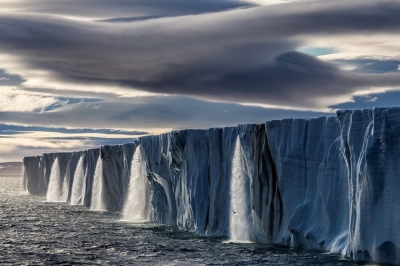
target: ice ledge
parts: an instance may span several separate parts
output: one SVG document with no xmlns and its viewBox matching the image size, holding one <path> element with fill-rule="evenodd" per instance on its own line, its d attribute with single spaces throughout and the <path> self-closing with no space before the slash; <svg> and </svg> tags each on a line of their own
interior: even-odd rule
<svg viewBox="0 0 400 266">
<path fill-rule="evenodd" d="M 220 235 L 236 238 L 244 237 L 252 241 L 277 243 L 307 248 L 327 250 L 344 254 L 356 260 L 398 264 L 400 260 L 400 233 L 397 229 L 400 224 L 400 192 L 400 115 L 400 108 L 395 107 L 367 110 L 349 110 L 337 111 L 336 116 L 307 119 L 293 119 L 273 120 L 261 125 L 246 124 L 235 127 L 175 131 L 155 136 L 142 137 L 130 144 L 103 147 L 82 152 L 46 154 L 42 156 L 24 158 L 24 186 L 29 193 L 46 195 L 49 191 L 49 179 L 58 180 L 51 193 L 65 193 L 65 200 L 71 202 L 72 190 L 77 202 L 93 207 L 95 201 L 100 201 L 102 208 L 113 211 L 121 211 L 129 199 L 138 199 L 127 194 L 136 192 L 128 187 L 134 176 L 146 183 L 139 192 L 146 196 L 143 203 L 150 207 L 147 218 L 154 222 L 167 224 L 191 230 L 203 235 Z M 134 175 L 137 167 L 146 177 Z M 238 235 L 235 229 L 247 233 Z M 53 168 L 55 160 L 60 164 Z"/>
</svg>

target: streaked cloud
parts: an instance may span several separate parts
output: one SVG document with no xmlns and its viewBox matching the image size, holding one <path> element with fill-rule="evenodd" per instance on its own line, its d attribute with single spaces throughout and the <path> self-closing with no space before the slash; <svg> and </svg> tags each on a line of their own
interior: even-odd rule
<svg viewBox="0 0 400 266">
<path fill-rule="evenodd" d="M 54 15 L 34 14 L 54 10 L 58 8 L 72 14 L 66 6 L 47 9 L 51 4 L 43 9 L 36 8 L 29 14 L 11 16 L 4 14 L 0 17 L 0 47 L 6 50 L 14 68 L 12 72 L 20 73 L 25 80 L 24 86 L 35 87 L 72 88 L 76 90 L 87 88 L 104 92 L 110 87 L 116 88 L 107 90 L 117 93 L 131 89 L 154 93 L 195 96 L 210 100 L 288 106 L 294 109 L 327 110 L 328 103 L 339 104 L 341 100 L 351 98 L 356 91 L 367 90 L 371 87 L 384 87 L 388 90 L 397 89 L 400 79 L 398 73 L 384 75 L 367 75 L 349 73 L 330 61 L 329 56 L 344 56 L 350 49 L 344 45 L 319 45 L 315 47 L 333 47 L 336 52 L 320 58 L 295 51 L 300 47 L 312 47 L 329 37 L 343 43 L 353 43 L 352 50 L 367 46 L 370 52 L 376 46 L 363 44 L 357 36 L 378 33 L 388 39 L 400 30 L 400 3 L 393 1 L 368 1 L 302 1 L 279 5 L 264 6 L 242 9 L 230 6 L 234 2 L 221 2 L 223 7 L 214 9 L 230 11 L 192 15 L 189 7 L 179 1 L 175 4 L 182 7 L 179 16 L 124 23 L 100 23 L 89 21 L 78 21 Z M 138 2 L 138 6 L 151 5 L 166 16 L 172 9 L 165 6 L 160 2 Z M 124 1 L 113 4 L 118 10 L 129 5 Z M 365 44 L 371 43 L 374 38 L 364 39 Z M 105 2 L 97 12 L 109 5 Z M 153 16 L 159 11 L 151 13 L 142 15 Z M 90 1 L 80 5 L 91 5 Z M 4 64 L 5 69 L 13 68 Z M 201 3 L 209 7 L 213 4 Z"/>
<path fill-rule="evenodd" d="M 107 129 L 100 129 L 96 130 L 83 128 L 79 129 L 52 128 L 46 127 L 18 126 L 12 125 L 0 124 L 0 154 L 2 154 L 0 161 L 18 161 L 24 156 L 32 156 L 41 154 L 45 152 L 61 152 L 87 149 L 107 144 L 121 144 L 129 142 L 136 138 L 147 134 L 147 132 L 111 130 Z"/>
<path fill-rule="evenodd" d="M 263 123 L 267 120 L 287 118 L 315 117 L 325 115 L 326 113 L 305 112 L 247 106 L 230 103 L 211 102 L 180 96 L 154 96 L 150 97 L 128 98 L 117 98 L 94 102 L 81 102 L 63 106 L 54 110 L 41 112 L 0 112 L 0 136 L 0 143 L 4 144 L 0 150 L 3 160 L 13 161 L 24 156 L 40 154 L 44 152 L 52 152 L 82 150 L 108 144 L 113 145 L 127 143 L 140 136 L 147 134 L 157 134 L 170 131 L 174 129 L 195 128 L 206 128 L 218 126 L 229 126 L 246 123 Z"/>
<path fill-rule="evenodd" d="M 366 102 L 376 102 L 378 99 L 378 97 L 374 97 L 367 99 Z"/>
<path fill-rule="evenodd" d="M 57 105 L 61 106 L 65 104 L 65 102 L 63 102 L 54 97 L 47 96 L 41 95 L 37 93 L 28 93 L 24 91 L 14 87 L 6 87 L 2 86 L 4 87 L 0 87 L 1 91 L 0 98 L 0 112 L 25 112 L 42 111 L 49 107 L 53 105 Z"/>
<path fill-rule="evenodd" d="M 63 149 L 79 149 L 109 143 L 115 144 L 131 140 L 132 132 L 154 134 L 180 128 L 202 128 L 234 125 L 240 123 L 262 123 L 266 120 L 293 117 L 312 117 L 329 114 L 338 108 L 361 108 L 393 104 L 393 96 L 400 92 L 399 54 L 400 2 L 392 0 L 373 1 L 317 0 L 286 1 L 282 0 L 253 0 L 249 1 L 219 0 L 170 0 L 56 0 L 3 0 L 0 7 L 0 117 L 0 123 L 21 127 L 29 127 L 33 130 L 2 131 L 0 144 L 6 154 L 55 150 L 58 142 L 62 141 Z M 113 129 L 131 133 L 113 133 Z"/>
<path fill-rule="evenodd" d="M 231 126 L 246 123 L 263 123 L 268 120 L 295 117 L 315 117 L 327 114 L 319 112 L 305 112 L 250 106 L 246 106 L 230 103 L 211 102 L 180 96 L 154 96 L 150 97 L 124 98 L 115 98 L 93 103 L 83 102 L 64 106 L 55 110 L 39 113 L 2 112 L 0 116 L 0 123 L 39 126 L 45 125 L 48 127 L 77 129 L 81 128 L 100 129 L 114 129 L 128 131 L 143 131 L 155 134 L 175 129 L 194 128 L 206 128 L 218 126 Z"/>
<path fill-rule="evenodd" d="M 6 11 L 16 13 L 36 13 L 56 15 L 74 19 L 87 20 L 126 17 L 160 16 L 165 17 L 209 13 L 252 6 L 251 2 L 236 0 L 193 0 L 189 1 L 183 0 L 171 0 L 167 1 L 159 0 L 115 0 L 111 1 L 105 0 L 59 0 L 55 1 L 51 0 L 2 0 L 2 4 L 0 11 Z"/>
</svg>

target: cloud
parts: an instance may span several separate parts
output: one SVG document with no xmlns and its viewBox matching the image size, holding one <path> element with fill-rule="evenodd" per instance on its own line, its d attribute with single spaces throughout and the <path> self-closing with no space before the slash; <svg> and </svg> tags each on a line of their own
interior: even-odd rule
<svg viewBox="0 0 400 266">
<path fill-rule="evenodd" d="M 6 73 L 2 70 L 0 68 L 0 88 L 4 86 L 15 86 L 21 84 L 23 81 L 20 76 L 16 75 L 11 75 Z"/>
<path fill-rule="evenodd" d="M 62 136 L 62 134 L 53 132 L 52 135 L 48 132 L 16 133 L 14 134 L 0 134 L 0 152 L 2 155 L 2 160 L 13 161 L 20 161 L 23 156 L 31 156 L 41 154 L 46 151 L 48 152 L 63 151 L 67 152 L 68 151 L 78 150 L 90 148 L 94 146 L 95 142 L 89 138 L 74 138 L 70 136 Z"/>
<path fill-rule="evenodd" d="M 94 90 L 122 94 L 131 89 L 146 91 L 152 93 L 195 96 L 211 100 L 262 104 L 297 109 L 322 110 L 327 111 L 327 106 L 351 100 L 355 93 L 373 88 L 396 89 L 400 83 L 400 76 L 396 73 L 371 73 L 367 75 L 345 71 L 335 63 L 295 51 L 300 47 L 309 46 L 323 40 L 327 35 L 331 38 L 345 39 L 355 43 L 358 35 L 368 35 L 378 33 L 389 39 L 400 31 L 400 4 L 395 1 L 304 1 L 261 7 L 187 16 L 193 10 L 181 1 L 174 2 L 171 8 L 156 1 L 147 2 L 137 1 L 134 5 L 151 8 L 152 13 L 142 15 L 158 16 L 154 10 L 160 8 L 162 15 L 169 16 L 167 11 L 178 5 L 179 16 L 121 23 L 103 23 L 65 19 L 68 14 L 72 15 L 72 5 L 62 1 L 55 6 L 39 3 L 37 8 L 28 5 L 29 14 L 0 15 L 0 46 L 8 55 L 8 62 L 3 63 L 3 67 L 18 73 L 25 79 L 24 86 L 81 90 Z M 224 2 L 217 8 L 209 1 L 197 5 L 204 5 L 204 12 L 218 11 L 235 8 L 231 2 Z M 117 17 L 121 17 L 128 2 L 120 1 L 115 5 Z M 99 1 L 99 8 L 93 11 L 102 14 L 110 2 Z M 49 15 L 35 15 L 35 12 L 64 13 L 64 17 Z M 92 5 L 92 1 L 85 1 L 80 6 Z M 343 54 L 340 46 L 336 56 Z"/>
<path fill-rule="evenodd" d="M 56 98 L 38 94 L 39 93 L 28 93 L 17 88 L 9 87 L 4 86 L 0 95 L 0 112 L 25 112 L 42 111 L 47 108 L 53 105 L 58 105 L 60 106 L 66 103 Z"/>
<path fill-rule="evenodd" d="M 32 156 L 48 152 L 63 152 L 88 149 L 98 147 L 107 144 L 112 144 L 116 145 L 131 142 L 135 138 L 145 135 L 148 132 L 130 131 L 122 131 L 101 129 L 97 130 L 89 129 L 73 129 L 59 128 L 20 126 L 0 124 L 0 153 L 3 155 L 1 160 L 14 161 L 20 161 L 23 156 Z"/>
<path fill-rule="evenodd" d="M 0 122 L 11 127 L 0 132 L 0 146 L 7 158 L 59 150 L 60 141 L 64 150 L 83 149 L 105 144 L 117 144 L 130 141 L 139 134 L 154 134 L 175 129 L 231 126 L 241 123 L 262 123 L 271 119 L 312 117 L 330 114 L 334 108 L 361 108 L 393 103 L 400 88 L 399 58 L 400 4 L 396 1 L 346 1 L 342 0 L 312 1 L 256 0 L 252 1 L 176 0 L 167 1 L 159 0 L 51 0 L 3 0 L 0 9 L 0 69 L 0 90 Z"/>
<path fill-rule="evenodd" d="M 374 98 L 367 99 L 366 102 L 376 102 L 378 99 L 378 97 L 372 97 Z"/>
<path fill-rule="evenodd" d="M 328 114 L 326 113 L 302 112 L 278 109 L 265 108 L 254 106 L 245 106 L 229 103 L 211 102 L 180 96 L 153 96 L 151 97 L 125 98 L 116 98 L 94 103 L 78 103 L 71 105 L 66 105 L 53 111 L 47 111 L 40 113 L 28 113 L 6 112 L 0 113 L 0 123 L 30 126 L 42 126 L 58 128 L 56 132 L 63 128 L 77 129 L 81 128 L 100 129 L 118 129 L 131 132 L 136 131 L 157 134 L 175 129 L 194 128 L 204 128 L 230 126 L 246 123 L 263 123 L 268 120 L 295 117 L 316 117 Z M 100 131 L 89 132 L 92 137 Z M 73 135 L 82 132 L 64 132 Z M 107 135 L 111 132 L 102 132 Z"/>
<path fill-rule="evenodd" d="M 56 134 L 65 134 L 62 136 L 83 137 L 109 138 L 133 138 L 139 136 L 145 135 L 148 133 L 144 131 L 134 131 L 107 129 L 100 129 L 78 128 L 63 128 L 36 126 L 20 126 L 8 124 L 0 124 L 0 135 L 8 135 L 12 136 L 16 134 L 25 134 L 27 133 L 32 134 L 36 132 L 40 132 L 40 134 L 50 134 L 45 137 L 54 137 L 59 136 Z"/>
<path fill-rule="evenodd" d="M 330 114 L 265 108 L 254 106 L 244 106 L 230 103 L 210 102 L 188 97 L 176 96 L 151 96 L 153 97 L 115 98 L 97 102 L 81 102 L 63 106 L 54 110 L 34 113 L 10 112 L 0 112 L 0 150 L 3 160 L 9 161 L 20 160 L 24 156 L 32 156 L 48 152 L 81 150 L 98 147 L 102 145 L 114 145 L 131 142 L 135 138 L 145 134 L 158 134 L 176 129 L 221 127 L 247 123 L 263 123 L 270 119 L 316 117 Z"/>
<path fill-rule="evenodd" d="M 206 13 L 246 7 L 254 5 L 246 1 L 215 0 L 193 0 L 189 1 L 183 0 L 171 0 L 167 1 L 161 0 L 115 0 L 111 1 L 105 0 L 59 0 L 55 1 L 49 0 L 15 0 L 11 1 L 3 0 L 0 10 L 9 11 L 16 13 L 37 13 L 63 15 L 67 17 L 78 19 L 101 19 L 122 17 L 165 16 L 175 16 Z"/>
<path fill-rule="evenodd" d="M 250 3 L 253 3 L 259 5 L 270 5 L 281 4 L 293 2 L 298 1 L 302 1 L 300 0 L 249 0 Z"/>
<path fill-rule="evenodd" d="M 30 90 L 22 89 L 18 87 L 10 86 L 0 86 L 1 90 L 0 101 L 0 112 L 42 112 L 47 111 L 54 110 L 66 105 L 72 105 L 78 103 L 92 103 L 101 101 L 104 99 L 98 98 L 90 98 L 65 97 L 61 95 L 48 90 L 42 92 L 40 89 Z"/>
<path fill-rule="evenodd" d="M 349 65 L 353 66 L 352 71 L 362 73 L 381 73 L 398 72 L 398 65 L 400 64 L 400 60 L 399 59 L 395 60 L 392 58 L 359 58 L 357 59 L 341 60 L 337 60 L 336 62 L 342 65 Z"/>
</svg>

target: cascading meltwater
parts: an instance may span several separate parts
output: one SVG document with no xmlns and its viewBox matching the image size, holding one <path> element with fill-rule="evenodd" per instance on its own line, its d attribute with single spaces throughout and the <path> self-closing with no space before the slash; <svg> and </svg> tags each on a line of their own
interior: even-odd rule
<svg viewBox="0 0 400 266">
<path fill-rule="evenodd" d="M 128 221 L 141 222 L 149 220 L 150 208 L 150 192 L 149 181 L 147 178 L 147 170 L 146 163 L 143 157 L 140 145 L 136 150 L 132 159 L 130 175 L 130 179 L 128 193 L 127 198 L 124 204 L 122 216 L 122 220 Z"/>
<path fill-rule="evenodd" d="M 101 155 L 98 156 L 96 163 L 96 167 L 94 172 L 93 183 L 90 208 L 92 210 L 101 211 L 105 210 L 103 200 L 103 165 Z"/>
<path fill-rule="evenodd" d="M 77 157 L 66 153 L 24 158 L 25 171 L 24 176 L 25 187 L 30 193 L 44 195 L 48 201 L 66 201 L 76 202 L 80 190 L 84 204 L 94 210 L 123 211 L 124 218 L 132 214 L 133 220 L 142 217 L 156 223 L 165 224 L 195 232 L 201 235 L 230 237 L 233 241 L 249 241 L 273 243 L 340 253 L 356 260 L 400 264 L 400 232 L 396 230 L 400 216 L 399 206 L 400 168 L 400 108 L 376 108 L 372 110 L 338 111 L 336 116 L 311 119 L 290 119 L 269 121 L 261 125 L 244 125 L 220 129 L 176 131 L 155 136 L 143 136 L 131 144 L 103 147 L 82 152 L 86 156 L 82 163 L 76 163 Z M 82 189 L 78 189 L 80 182 L 81 164 L 83 165 L 85 176 Z"/>
<path fill-rule="evenodd" d="M 56 158 L 53 163 L 51 169 L 50 177 L 48 187 L 47 189 L 46 200 L 50 202 L 57 202 L 61 201 L 63 197 L 62 192 L 62 180 L 60 177 L 59 162 L 58 158 Z"/>
<path fill-rule="evenodd" d="M 76 205 L 81 205 L 83 204 L 83 200 L 85 188 L 85 171 L 83 163 L 84 157 L 84 155 L 81 155 L 76 167 L 76 168 L 73 181 L 71 197 L 71 204 Z"/>
<path fill-rule="evenodd" d="M 251 237 L 249 221 L 249 211 L 251 207 L 249 199 L 250 197 L 250 189 L 248 177 L 244 174 L 242 147 L 238 136 L 235 143 L 235 147 L 232 159 L 232 165 L 230 187 L 230 210 L 231 208 L 229 223 L 230 221 L 229 236 L 231 241 L 238 241 L 247 242 L 251 241 Z"/>
</svg>

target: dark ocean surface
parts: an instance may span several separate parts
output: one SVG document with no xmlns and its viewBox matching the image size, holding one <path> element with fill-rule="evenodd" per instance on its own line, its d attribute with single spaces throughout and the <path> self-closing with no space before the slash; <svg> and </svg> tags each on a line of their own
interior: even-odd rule
<svg viewBox="0 0 400 266">
<path fill-rule="evenodd" d="M 192 233 L 175 229 L 171 227 L 155 225 L 150 223 L 136 224 L 120 222 L 120 213 L 94 212 L 83 206 L 73 206 L 63 203 L 47 203 L 44 198 L 30 195 L 23 191 L 21 178 L 11 177 L 0 177 L 0 265 L 153 265 L 358 265 L 340 255 L 290 248 L 273 245 L 250 243 L 228 243 L 225 239 L 205 237 L 200 237 Z"/>
</svg>

